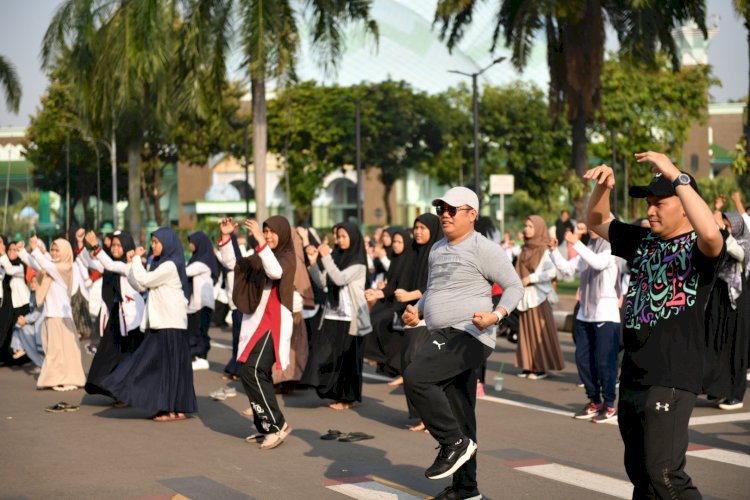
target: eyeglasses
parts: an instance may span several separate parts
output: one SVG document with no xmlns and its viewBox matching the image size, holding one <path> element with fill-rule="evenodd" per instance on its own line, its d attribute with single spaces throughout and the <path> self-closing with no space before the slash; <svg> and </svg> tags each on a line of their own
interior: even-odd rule
<svg viewBox="0 0 750 500">
<path fill-rule="evenodd" d="M 443 213 L 447 213 L 451 217 L 455 217 L 458 211 L 464 210 L 469 211 L 473 209 L 471 207 L 463 208 L 459 208 L 446 205 L 440 205 L 436 207 L 436 212 L 438 216 L 442 216 Z"/>
</svg>

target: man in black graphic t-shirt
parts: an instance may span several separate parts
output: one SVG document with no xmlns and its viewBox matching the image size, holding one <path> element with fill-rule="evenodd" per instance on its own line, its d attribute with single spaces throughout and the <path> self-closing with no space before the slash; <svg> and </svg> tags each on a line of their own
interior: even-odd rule
<svg viewBox="0 0 750 500">
<path fill-rule="evenodd" d="M 650 229 L 628 225 L 609 219 L 609 194 L 615 183 L 612 168 L 603 165 L 587 171 L 583 178 L 598 181 L 589 204 L 587 217 L 590 228 L 611 242 L 612 252 L 628 261 L 631 267 L 630 280 L 624 303 L 623 334 L 625 353 L 622 363 L 618 421 L 625 448 L 625 468 L 634 487 L 633 498 L 702 498 L 684 469 L 688 440 L 688 424 L 697 395 L 701 389 L 705 309 L 717 265 L 724 250 L 724 242 L 709 208 L 700 196 L 694 178 L 678 170 L 665 155 L 653 152 L 635 154 L 637 162 L 651 162 L 656 175 L 649 185 L 631 187 L 630 196 L 647 200 Z"/>
</svg>

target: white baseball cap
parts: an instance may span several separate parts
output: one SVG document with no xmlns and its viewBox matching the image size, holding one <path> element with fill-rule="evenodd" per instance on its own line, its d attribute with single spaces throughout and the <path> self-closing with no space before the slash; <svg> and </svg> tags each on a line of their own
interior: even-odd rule
<svg viewBox="0 0 750 500">
<path fill-rule="evenodd" d="M 477 211 L 479 210 L 479 200 L 477 194 L 471 189 L 464 187 L 453 187 L 446 192 L 443 196 L 432 201 L 432 206 L 438 206 L 444 203 L 457 208 L 466 205 Z"/>
</svg>

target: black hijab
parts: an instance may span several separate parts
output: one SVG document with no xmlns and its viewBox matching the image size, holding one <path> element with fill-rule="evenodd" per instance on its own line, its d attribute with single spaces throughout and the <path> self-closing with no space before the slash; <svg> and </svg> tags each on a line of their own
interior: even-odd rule
<svg viewBox="0 0 750 500">
<path fill-rule="evenodd" d="M 198 231 L 188 236 L 188 241 L 194 245 L 195 249 L 187 265 L 189 265 L 195 262 L 200 262 L 205 264 L 210 270 L 212 280 L 214 284 L 217 282 L 219 275 L 219 271 L 217 259 L 211 242 L 208 236 L 202 231 Z"/>
<path fill-rule="evenodd" d="M 386 276 L 386 285 L 383 291 L 385 298 L 392 297 L 396 289 L 400 288 L 404 288 L 404 279 L 408 277 L 408 269 L 414 265 L 413 257 L 414 253 L 412 236 L 408 230 L 400 228 L 393 232 L 393 237 L 399 235 L 403 238 L 404 246 L 403 251 L 399 254 L 393 253 L 390 266 Z"/>
<path fill-rule="evenodd" d="M 413 243 L 414 254 L 413 263 L 407 271 L 408 276 L 403 277 L 404 288 L 410 291 L 419 290 L 423 292 L 426 290 L 428 274 L 429 256 L 432 246 L 443 237 L 442 227 L 438 216 L 431 213 L 425 213 L 418 216 L 415 220 L 415 226 L 418 221 L 429 229 L 430 237 L 427 243 L 420 245 L 415 241 Z"/>
<path fill-rule="evenodd" d="M 245 314 L 253 314 L 260 303 L 262 294 L 268 279 L 263 266 L 261 257 L 256 253 L 248 257 L 238 259 L 235 268 L 235 277 L 233 293 L 233 301 L 239 310 Z M 287 219 L 282 216 L 271 216 L 263 224 L 263 228 L 269 227 L 278 237 L 278 244 L 272 252 L 282 268 L 282 275 L 278 286 L 280 301 L 290 312 L 293 307 L 294 277 L 296 266 L 296 257 L 291 232 L 291 227 Z"/>
<path fill-rule="evenodd" d="M 343 222 L 335 226 L 336 231 L 343 230 L 349 235 L 350 245 L 347 249 L 341 249 L 337 246 L 332 252 L 331 255 L 337 268 L 341 271 L 353 265 L 361 264 L 367 267 L 367 256 L 363 236 L 356 224 L 349 222 Z M 338 307 L 339 292 L 340 288 L 328 277 L 327 282 L 328 294 L 328 301 L 333 307 Z"/>
<path fill-rule="evenodd" d="M 115 298 L 118 302 L 122 302 L 122 295 L 120 281 L 121 275 L 105 270 L 102 275 L 102 299 L 110 311 L 110 316 L 115 316 L 114 311 Z M 123 255 L 119 258 L 114 258 L 111 253 L 110 247 L 105 250 L 108 256 L 114 261 L 127 262 L 127 253 L 135 249 L 135 244 L 131 235 L 125 232 L 121 232 L 111 237 L 113 241 L 116 237 L 119 240 L 123 250 Z"/>
<path fill-rule="evenodd" d="M 24 277 L 26 274 L 26 266 L 17 254 L 16 259 L 10 259 L 9 254 L 9 247 L 18 243 L 14 241 L 7 241 L 4 236 L 0 235 L 6 248 L 5 250 L 8 257 L 9 262 L 14 266 L 21 265 L 23 267 Z M 7 281 L 8 289 L 10 291 L 10 282 L 12 278 L 9 274 L 6 274 L 4 278 L 4 282 Z"/>
</svg>

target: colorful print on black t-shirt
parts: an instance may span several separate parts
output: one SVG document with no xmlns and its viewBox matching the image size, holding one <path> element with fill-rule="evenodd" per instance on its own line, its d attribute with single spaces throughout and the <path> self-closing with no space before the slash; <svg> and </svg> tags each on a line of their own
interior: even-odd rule
<svg viewBox="0 0 750 500">
<path fill-rule="evenodd" d="M 639 247 L 631 274 L 630 281 L 625 301 L 625 328 L 640 330 L 643 325 L 653 326 L 661 319 L 666 319 L 678 315 L 696 303 L 699 275 L 693 271 L 693 253 L 696 247 L 697 236 L 694 231 L 668 241 L 662 241 L 653 233 L 649 233 Z"/>
</svg>

